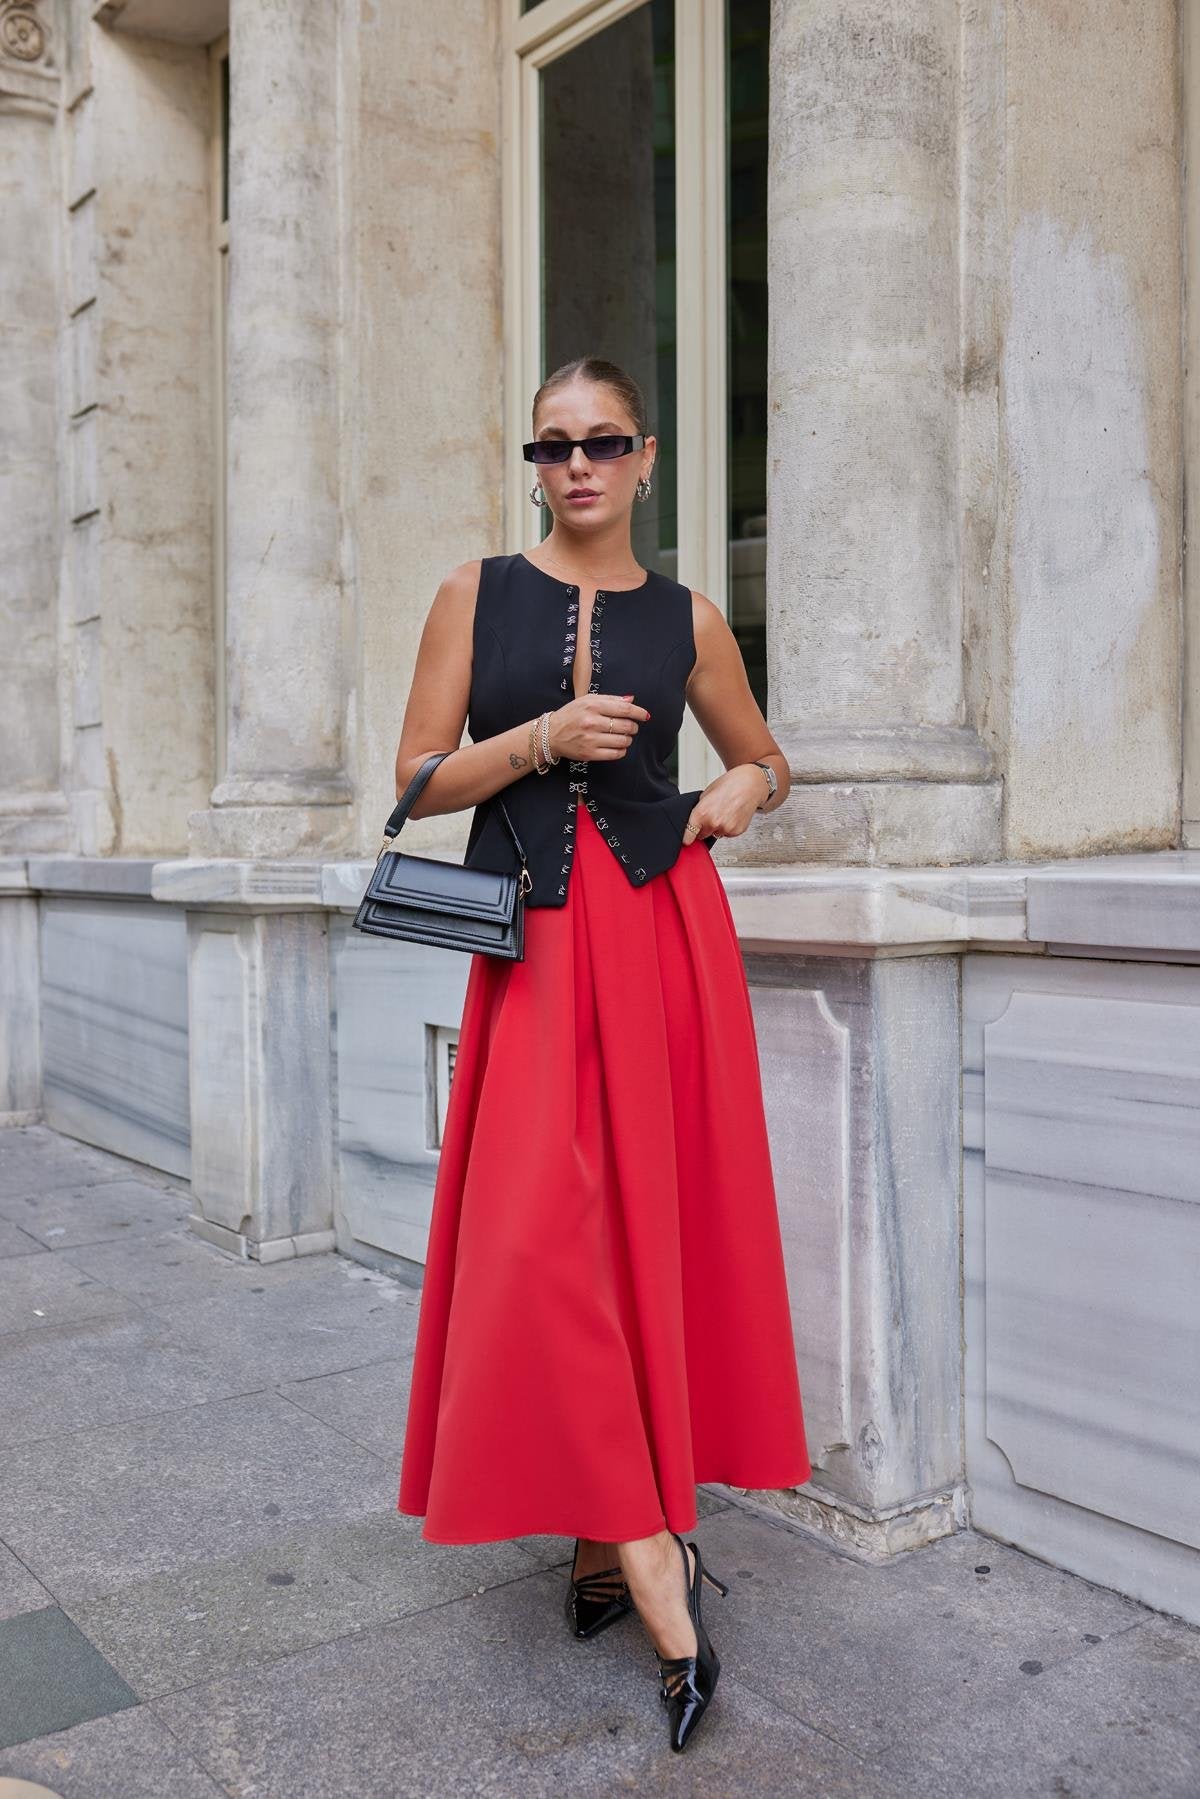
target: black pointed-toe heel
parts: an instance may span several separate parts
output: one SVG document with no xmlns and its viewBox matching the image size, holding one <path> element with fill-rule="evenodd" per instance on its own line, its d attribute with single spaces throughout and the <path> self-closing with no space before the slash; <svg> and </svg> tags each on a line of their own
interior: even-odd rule
<svg viewBox="0 0 1200 1799">
<path fill-rule="evenodd" d="M 697 1639 L 697 1654 L 692 1657 L 664 1658 L 655 1651 L 660 1677 L 660 1697 L 668 1712 L 669 1741 L 673 1750 L 682 1752 L 713 1697 L 721 1665 L 703 1624 L 701 1615 L 700 1588 L 705 1580 L 724 1596 L 729 1587 L 703 1566 L 698 1547 L 694 1541 L 688 1543 L 696 1562 L 689 1582 L 687 1551 L 681 1538 L 671 1532 L 683 1558 L 688 1608 Z"/>
<path fill-rule="evenodd" d="M 564 1605 L 567 1620 L 573 1635 L 580 1640 L 592 1637 L 630 1613 L 634 1604 L 620 1566 L 576 1578 L 574 1570 L 580 1544 L 577 1537 L 572 1562 L 572 1570 Z"/>
</svg>

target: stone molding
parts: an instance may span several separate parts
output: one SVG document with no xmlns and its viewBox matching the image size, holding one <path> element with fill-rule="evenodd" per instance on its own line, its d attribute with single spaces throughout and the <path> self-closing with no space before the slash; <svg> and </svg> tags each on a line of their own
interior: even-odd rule
<svg viewBox="0 0 1200 1799">
<path fill-rule="evenodd" d="M 757 979 L 770 981 L 771 956 L 839 949 L 856 954 L 952 953 L 966 949 L 1035 950 L 1087 947 L 1093 955 L 1110 950 L 1160 959 L 1200 960 L 1200 850 L 1171 850 L 1081 859 L 1000 863 L 946 869 L 932 867 L 780 866 L 722 870 L 722 879 L 743 949 L 759 957 Z M 0 856 L 0 895 L 59 893 L 108 897 L 147 897 L 184 908 L 257 913 L 302 910 L 348 913 L 356 909 L 375 863 L 366 859 L 111 858 L 62 855 Z"/>
<path fill-rule="evenodd" d="M 15 98 L 33 101 L 50 110 L 57 104 L 60 73 L 57 41 L 52 19 L 52 8 L 42 0 L 0 0 L 0 98 Z"/>
</svg>

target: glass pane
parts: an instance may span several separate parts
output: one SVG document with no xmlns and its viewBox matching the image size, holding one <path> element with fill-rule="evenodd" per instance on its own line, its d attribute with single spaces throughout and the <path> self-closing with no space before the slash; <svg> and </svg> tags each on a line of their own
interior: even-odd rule
<svg viewBox="0 0 1200 1799">
<path fill-rule="evenodd" d="M 221 180 L 220 223 L 228 222 L 230 93 L 230 66 L 228 54 L 220 58 L 220 158 Z"/>
<path fill-rule="evenodd" d="M 741 650 L 752 689 L 763 713 L 767 715 L 765 600 L 767 405 L 767 156 L 770 0 L 726 0 L 728 170 L 727 175 L 727 293 L 729 548 L 730 623 Z"/>
<path fill-rule="evenodd" d="M 567 360 L 591 353 L 607 358 L 633 374 L 645 396 L 649 431 L 657 440 L 650 500 L 634 504 L 631 539 L 637 561 L 675 577 L 677 550 L 675 407 L 676 307 L 674 0 L 650 0 L 545 68 L 541 80 L 542 272 L 542 377 Z"/>
</svg>

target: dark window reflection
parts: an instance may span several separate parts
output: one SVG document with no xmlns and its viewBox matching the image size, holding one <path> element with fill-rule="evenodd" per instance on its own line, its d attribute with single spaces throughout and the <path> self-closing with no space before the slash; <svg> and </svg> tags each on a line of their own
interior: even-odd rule
<svg viewBox="0 0 1200 1799">
<path fill-rule="evenodd" d="M 640 564 L 677 577 L 675 94 L 673 0 L 650 0 L 545 68 L 541 76 L 542 242 L 542 375 L 577 356 L 595 354 L 613 361 L 635 376 L 645 396 L 649 431 L 658 439 L 650 500 L 633 505 L 632 550 Z"/>
<path fill-rule="evenodd" d="M 728 218 L 728 437 L 730 618 L 758 704 L 767 713 L 765 590 L 767 385 L 767 159 L 770 0 L 726 0 L 727 45 Z"/>
<path fill-rule="evenodd" d="M 230 75 L 229 57 L 227 53 L 220 58 L 220 174 L 221 187 L 220 218 L 222 223 L 228 222 L 229 170 Z"/>
</svg>

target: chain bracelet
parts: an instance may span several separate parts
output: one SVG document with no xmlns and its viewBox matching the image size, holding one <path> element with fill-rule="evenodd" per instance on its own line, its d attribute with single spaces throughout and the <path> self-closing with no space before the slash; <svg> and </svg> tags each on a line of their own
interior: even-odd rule
<svg viewBox="0 0 1200 1799">
<path fill-rule="evenodd" d="M 558 765 L 560 757 L 551 753 L 549 743 L 549 724 L 550 714 L 547 710 L 541 716 L 542 744 L 543 754 L 548 765 Z"/>
</svg>

